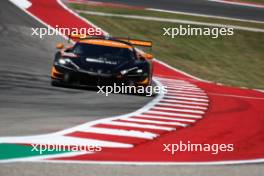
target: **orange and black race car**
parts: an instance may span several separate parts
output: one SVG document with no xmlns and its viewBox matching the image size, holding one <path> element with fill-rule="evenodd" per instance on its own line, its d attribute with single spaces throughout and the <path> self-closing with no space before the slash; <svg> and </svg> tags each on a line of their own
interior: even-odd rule
<svg viewBox="0 0 264 176">
<path fill-rule="evenodd" d="M 111 85 L 115 83 L 118 84 L 133 86 L 143 86 L 145 87 L 151 84 L 152 80 L 152 55 L 137 49 L 133 46 L 152 47 L 152 42 L 147 41 L 127 39 L 123 38 L 102 37 L 91 37 L 79 38 L 74 45 L 66 48 L 60 43 L 56 47 L 61 50 L 56 53 L 51 73 L 51 84 L 55 86 L 68 85 L 88 86 Z"/>
</svg>

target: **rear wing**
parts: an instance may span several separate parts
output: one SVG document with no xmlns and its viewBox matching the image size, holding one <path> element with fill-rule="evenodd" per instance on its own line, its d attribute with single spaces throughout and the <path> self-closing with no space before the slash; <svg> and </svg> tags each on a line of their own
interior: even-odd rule
<svg viewBox="0 0 264 176">
<path fill-rule="evenodd" d="M 126 42 L 132 45 L 139 46 L 148 47 L 152 47 L 152 42 L 150 41 L 139 40 L 135 39 L 125 38 L 113 37 L 97 36 L 90 36 L 83 34 L 73 34 L 69 35 L 69 40 L 71 40 L 71 39 L 75 41 L 86 39 L 98 39 L 113 40 Z"/>
<path fill-rule="evenodd" d="M 127 42 L 133 45 L 138 46 L 148 47 L 152 47 L 152 42 L 150 41 L 139 40 L 135 39 L 123 38 L 113 38 L 115 39 Z"/>
<path fill-rule="evenodd" d="M 87 35 L 83 34 L 70 34 L 68 38 L 68 42 L 69 44 L 70 40 L 76 41 L 87 38 Z"/>
</svg>

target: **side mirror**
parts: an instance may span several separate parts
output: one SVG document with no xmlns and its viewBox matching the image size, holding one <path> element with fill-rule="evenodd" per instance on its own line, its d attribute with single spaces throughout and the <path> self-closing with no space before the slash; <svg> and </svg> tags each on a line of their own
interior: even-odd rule
<svg viewBox="0 0 264 176">
<path fill-rule="evenodd" d="M 61 43 L 58 43 L 56 46 L 57 49 L 63 49 L 64 47 L 65 46 Z"/>
<path fill-rule="evenodd" d="M 153 55 L 151 54 L 145 54 L 144 57 L 149 60 L 152 60 L 153 59 Z"/>
</svg>

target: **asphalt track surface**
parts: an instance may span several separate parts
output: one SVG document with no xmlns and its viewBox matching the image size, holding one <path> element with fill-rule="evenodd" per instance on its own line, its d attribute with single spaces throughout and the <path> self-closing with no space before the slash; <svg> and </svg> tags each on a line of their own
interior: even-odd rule
<svg viewBox="0 0 264 176">
<path fill-rule="evenodd" d="M 5 1 L 1 1 L 0 22 L 0 31 L 1 57 L 0 61 L 1 81 L 0 90 L 1 88 L 0 100 L 1 98 L 0 115 L 0 135 L 3 136 L 11 135 L 34 134 L 56 131 L 64 128 L 105 116 L 120 114 L 132 111 L 140 107 L 150 100 L 143 97 L 128 96 L 129 98 L 123 97 L 126 95 L 115 95 L 111 98 L 100 97 L 94 92 L 85 90 L 81 90 L 54 88 L 49 86 L 49 73 L 46 71 L 50 69 L 52 61 L 55 43 L 63 39 L 52 39 L 41 40 L 37 38 L 31 38 L 30 33 L 30 27 L 42 26 L 10 3 Z M 158 175 L 204 175 L 234 175 L 259 175 L 264 168 L 262 164 L 256 164 L 231 166 L 132 166 L 110 165 L 67 164 L 24 163 L 0 164 L 0 175 L 58 175 L 89 175 Z M 87 101 L 87 99 L 92 99 L 92 101 Z M 102 107 L 106 108 L 102 112 Z"/>
<path fill-rule="evenodd" d="M 31 36 L 32 31 L 30 27 L 44 27 L 41 24 L 7 1 L 0 1 L 0 54 L 1 52 L 0 61 L 0 105 L 0 136 L 5 136 L 39 134 L 53 132 L 74 126 L 89 121 L 104 117 L 108 117 L 128 113 L 140 108 L 153 98 L 150 97 L 114 94 L 107 97 L 102 94 L 97 94 L 97 90 L 83 90 L 64 88 L 58 88 L 50 86 L 50 79 L 49 75 L 52 63 L 53 57 L 56 51 L 55 46 L 57 42 L 66 42 L 61 37 L 56 38 L 52 37 L 41 39 Z"/>
<path fill-rule="evenodd" d="M 264 21 L 264 10 L 263 8 L 259 8 L 242 6 L 226 4 L 219 3 L 215 2 L 211 2 L 206 0 L 154 0 L 95 0 L 95 1 L 115 3 L 119 3 L 128 5 L 145 7 L 148 8 L 154 8 L 166 10 L 179 11 L 183 12 L 196 13 L 208 15 L 213 15 L 227 17 L 243 19 L 249 20 L 253 20 Z"/>
</svg>

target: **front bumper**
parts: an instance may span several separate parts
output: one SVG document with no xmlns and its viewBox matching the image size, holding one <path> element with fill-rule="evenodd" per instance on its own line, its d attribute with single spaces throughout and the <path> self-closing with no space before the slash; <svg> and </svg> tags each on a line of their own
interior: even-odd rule
<svg viewBox="0 0 264 176">
<path fill-rule="evenodd" d="M 52 68 L 51 75 L 52 80 L 57 82 L 60 83 L 68 85 L 85 86 L 91 86 L 110 85 L 108 86 L 115 84 L 113 83 L 120 85 L 126 85 L 130 82 L 133 81 L 137 87 L 138 86 L 142 84 L 140 83 L 146 83 L 147 76 L 127 76 L 115 74 L 106 74 L 84 71 L 86 70 L 74 70 L 66 67 L 62 67 L 58 65 L 54 65 Z"/>
</svg>

